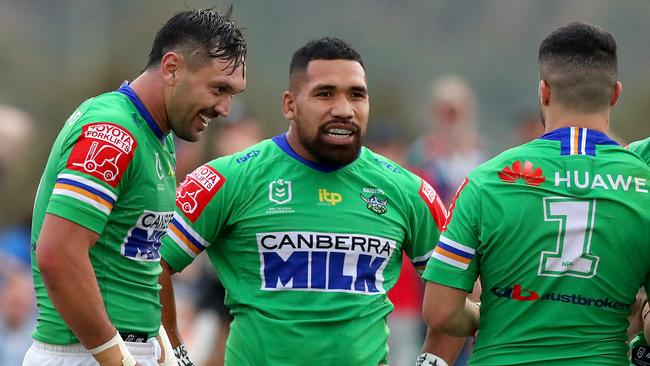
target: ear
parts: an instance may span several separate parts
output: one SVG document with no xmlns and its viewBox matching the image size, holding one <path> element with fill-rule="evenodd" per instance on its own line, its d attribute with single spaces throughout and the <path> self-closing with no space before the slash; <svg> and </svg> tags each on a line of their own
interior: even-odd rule
<svg viewBox="0 0 650 366">
<path fill-rule="evenodd" d="M 283 115 L 287 120 L 292 121 L 296 119 L 296 114 L 295 95 L 290 91 L 283 91 Z"/>
<path fill-rule="evenodd" d="M 538 92 L 540 100 L 540 105 L 543 106 L 548 106 L 550 102 L 551 96 L 551 91 L 550 86 L 546 81 L 542 79 L 539 83 Z"/>
<path fill-rule="evenodd" d="M 175 85 L 179 72 L 184 65 L 184 61 L 183 56 L 175 52 L 168 52 L 162 56 L 160 67 L 164 82 L 168 85 Z"/>
<path fill-rule="evenodd" d="M 612 93 L 611 99 L 610 102 L 610 107 L 612 107 L 616 105 L 620 97 L 622 90 L 622 85 L 620 82 L 616 82 L 616 84 Z"/>
</svg>

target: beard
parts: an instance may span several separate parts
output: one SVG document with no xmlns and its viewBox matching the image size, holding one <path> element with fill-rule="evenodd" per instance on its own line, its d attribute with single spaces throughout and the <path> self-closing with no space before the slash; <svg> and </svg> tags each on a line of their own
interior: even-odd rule
<svg viewBox="0 0 650 366">
<path fill-rule="evenodd" d="M 315 158 L 318 163 L 329 165 L 345 165 L 351 163 L 358 157 L 363 141 L 363 136 L 360 128 L 358 124 L 349 122 L 342 122 L 338 121 L 331 121 L 320 126 L 315 135 L 311 136 L 305 131 L 298 127 L 296 132 L 299 141 L 310 154 Z M 342 123 L 346 124 L 352 131 L 353 140 L 350 144 L 341 145 L 328 143 L 324 138 L 327 128 L 332 124 L 340 125 Z"/>
</svg>

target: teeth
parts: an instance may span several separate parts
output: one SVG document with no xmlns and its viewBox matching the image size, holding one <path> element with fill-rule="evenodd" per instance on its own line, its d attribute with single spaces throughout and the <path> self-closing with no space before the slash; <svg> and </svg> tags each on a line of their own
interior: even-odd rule
<svg viewBox="0 0 650 366">
<path fill-rule="evenodd" d="M 334 128 L 327 131 L 329 135 L 342 135 L 347 136 L 353 133 L 349 130 L 344 129 L 340 128 Z"/>
<path fill-rule="evenodd" d="M 204 125 L 207 126 L 211 120 L 212 119 L 203 114 L 199 114 L 199 116 L 203 121 Z"/>
</svg>

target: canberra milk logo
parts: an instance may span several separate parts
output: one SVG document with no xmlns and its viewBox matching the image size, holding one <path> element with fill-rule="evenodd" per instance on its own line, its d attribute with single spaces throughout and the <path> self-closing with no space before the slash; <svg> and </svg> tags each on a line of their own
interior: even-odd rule
<svg viewBox="0 0 650 366">
<path fill-rule="evenodd" d="M 260 256 L 260 274 L 262 282 L 261 289 L 268 291 L 302 290 L 306 291 L 345 292 L 369 295 L 385 293 L 383 272 L 392 254 L 396 248 L 396 242 L 382 237 L 347 233 L 299 232 L 271 232 L 267 233 L 258 233 L 256 237 Z"/>
<path fill-rule="evenodd" d="M 161 246 L 161 240 L 166 234 L 170 223 L 174 215 L 174 211 L 164 212 L 158 212 L 145 210 L 140 216 L 135 224 L 129 231 L 122 245 L 121 249 L 122 255 L 130 259 L 141 261 L 160 261 L 160 256 L 159 250 Z"/>
<path fill-rule="evenodd" d="M 292 197 L 291 185 L 291 181 L 286 180 L 282 179 L 278 179 L 269 183 L 269 200 L 275 203 L 279 204 L 283 204 L 291 201 Z"/>
</svg>

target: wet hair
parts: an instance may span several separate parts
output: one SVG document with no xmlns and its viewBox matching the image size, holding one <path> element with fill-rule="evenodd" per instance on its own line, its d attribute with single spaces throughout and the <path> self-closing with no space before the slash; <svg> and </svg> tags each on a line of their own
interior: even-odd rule
<svg viewBox="0 0 650 366">
<path fill-rule="evenodd" d="M 616 42 L 610 33 L 599 27 L 590 24 L 579 22 L 573 22 L 556 29 L 542 41 L 539 49 L 538 60 L 541 78 L 549 84 L 554 95 L 561 104 L 576 111 L 586 113 L 597 112 L 609 106 L 612 94 L 617 81 L 617 47 Z"/>
<path fill-rule="evenodd" d="M 157 33 L 145 69 L 158 67 L 162 58 L 167 52 L 174 51 L 181 53 L 188 57 L 190 63 L 197 64 L 212 59 L 216 59 L 228 62 L 227 68 L 231 68 L 232 72 L 241 65 L 245 64 L 247 45 L 240 28 L 231 20 L 232 6 L 225 15 L 211 9 L 199 10 L 195 9 L 181 11 L 175 14 Z"/>
<path fill-rule="evenodd" d="M 305 72 L 308 66 L 309 62 L 316 60 L 348 60 L 357 62 L 365 69 L 363 61 L 359 53 L 355 50 L 347 43 L 340 39 L 332 37 L 323 37 L 309 42 L 297 50 L 293 55 L 289 70 L 290 80 L 292 80 L 296 74 L 301 74 Z"/>
</svg>

